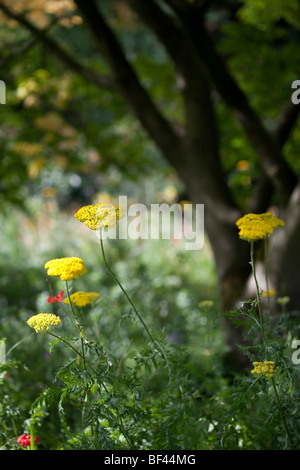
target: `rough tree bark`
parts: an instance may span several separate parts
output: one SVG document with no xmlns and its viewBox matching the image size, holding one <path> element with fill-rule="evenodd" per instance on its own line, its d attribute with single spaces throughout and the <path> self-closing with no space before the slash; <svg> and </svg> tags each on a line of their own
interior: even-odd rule
<svg viewBox="0 0 300 470">
<path fill-rule="evenodd" d="M 178 126 L 167 119 L 152 99 L 126 57 L 112 30 L 94 1 L 74 0 L 99 51 L 109 66 L 111 77 L 104 77 L 80 63 L 60 46 L 55 40 L 32 24 L 23 16 L 15 14 L 4 2 L 0 1 L 0 9 L 25 27 L 38 41 L 42 43 L 68 67 L 96 85 L 118 92 L 185 184 L 192 202 L 205 204 L 205 226 L 215 257 L 223 309 L 230 309 L 238 299 L 247 294 L 245 290 L 250 273 L 249 245 L 238 238 L 235 222 L 242 214 L 233 198 L 222 170 L 218 137 L 218 130 L 212 98 L 212 90 L 216 90 L 242 126 L 250 145 L 256 152 L 261 164 L 261 179 L 257 184 L 247 212 L 263 212 L 267 210 L 271 194 L 276 191 L 279 198 L 279 214 L 287 223 L 286 229 L 272 239 L 274 256 L 270 259 L 271 285 L 276 287 L 283 280 L 286 284 L 287 294 L 291 296 L 294 307 L 300 308 L 300 297 L 295 275 L 298 268 L 298 241 L 300 233 L 300 191 L 297 178 L 283 157 L 282 150 L 298 117 L 300 107 L 289 103 L 279 116 L 277 128 L 273 134 L 268 131 L 229 71 L 222 57 L 218 55 L 213 40 L 205 29 L 204 12 L 208 2 L 202 1 L 191 3 L 184 0 L 131 0 L 127 2 L 140 18 L 156 35 L 167 51 L 182 85 L 181 91 L 185 109 L 186 126 Z M 225 328 L 228 342 L 232 347 L 241 342 L 240 332 L 227 323 Z"/>
</svg>

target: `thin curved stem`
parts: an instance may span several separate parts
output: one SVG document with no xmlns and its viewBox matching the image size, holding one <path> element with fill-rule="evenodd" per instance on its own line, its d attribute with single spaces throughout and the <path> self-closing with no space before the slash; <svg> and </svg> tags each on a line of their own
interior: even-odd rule
<svg viewBox="0 0 300 470">
<path fill-rule="evenodd" d="M 262 316 L 260 297 L 259 288 L 257 279 L 256 272 L 254 257 L 254 242 L 252 241 L 250 242 L 250 246 L 251 264 L 254 278 L 256 287 L 258 306 L 261 332 L 263 341 L 265 344 L 265 335 L 263 323 L 263 314 Z"/>
<path fill-rule="evenodd" d="M 266 235 L 265 239 L 264 250 L 264 257 L 265 275 L 266 288 L 267 292 L 268 304 L 269 315 L 271 315 L 271 306 L 269 289 L 268 278 L 268 239 Z"/>
<path fill-rule="evenodd" d="M 100 232 L 100 240 L 101 250 L 104 262 L 107 269 L 112 276 L 115 280 L 124 294 L 131 305 L 135 313 L 145 329 L 149 337 L 153 343 L 156 343 L 147 326 L 143 319 L 139 313 L 134 303 L 127 292 L 126 291 L 117 277 L 113 272 L 110 267 L 106 259 L 103 243 L 103 241 Z"/>
<path fill-rule="evenodd" d="M 234 418 L 240 406 L 243 402 L 246 396 L 259 379 L 261 377 L 257 377 L 253 382 L 251 382 L 249 386 L 243 394 L 238 403 L 235 407 L 232 414 L 230 416 L 231 419 L 235 419 Z M 225 442 L 226 436 L 227 426 L 225 426 L 225 428 L 222 434 L 221 439 L 221 448 L 224 449 Z"/>
<path fill-rule="evenodd" d="M 84 356 L 75 348 L 67 341 L 62 337 L 58 336 L 55 334 L 51 332 L 46 332 L 50 335 L 54 337 L 68 345 L 82 360 L 84 360 Z M 97 373 L 95 369 L 88 363 L 87 362 L 87 366 L 91 369 L 93 373 L 97 376 Z M 101 384 L 107 393 L 108 393 L 108 390 L 104 382 L 102 381 L 101 380 Z"/>
<path fill-rule="evenodd" d="M 77 355 L 83 359 L 83 355 L 67 341 L 64 338 L 57 335 L 52 332 L 46 332 L 50 335 L 63 342 L 69 346 Z"/>
<path fill-rule="evenodd" d="M 82 330 L 82 328 L 79 322 L 75 311 L 74 310 L 72 302 L 70 296 L 68 283 L 69 282 L 65 281 L 67 294 L 70 306 L 70 308 L 75 320 L 75 322 L 79 332 L 81 342 L 82 354 L 83 362 L 85 370 L 86 368 L 86 363 L 84 347 L 84 340 Z"/>
<path fill-rule="evenodd" d="M 169 376 L 171 381 L 171 370 L 169 362 L 165 352 L 163 348 L 159 343 L 159 342 L 154 339 L 150 331 L 142 317 L 138 311 L 134 303 L 117 277 L 111 269 L 107 261 L 105 254 L 103 242 L 101 235 L 101 230 L 100 232 L 100 241 L 102 256 L 106 267 L 108 271 L 117 283 L 124 294 L 131 305 L 136 315 L 142 324 L 149 337 L 151 341 L 159 350 L 162 357 L 165 362 L 169 372 Z"/>
<path fill-rule="evenodd" d="M 284 427 L 292 448 L 294 448 L 294 444 L 288 427 L 285 418 L 282 408 L 278 391 L 273 377 L 271 377 L 271 379 L 273 387 L 275 394 L 276 399 L 278 406 L 279 411 Z"/>
</svg>

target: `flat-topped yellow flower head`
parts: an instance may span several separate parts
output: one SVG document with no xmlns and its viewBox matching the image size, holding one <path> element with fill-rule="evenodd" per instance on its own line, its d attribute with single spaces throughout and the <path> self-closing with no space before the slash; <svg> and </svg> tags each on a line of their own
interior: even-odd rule
<svg viewBox="0 0 300 470">
<path fill-rule="evenodd" d="M 82 259 L 75 257 L 70 257 L 68 258 L 64 258 L 54 259 L 47 262 L 44 267 L 47 269 L 47 274 L 50 276 L 57 276 L 66 281 L 76 279 L 87 272 L 86 268 Z"/>
<path fill-rule="evenodd" d="M 30 327 L 34 328 L 36 332 L 41 332 L 48 331 L 51 326 L 58 326 L 61 322 L 61 318 L 53 314 L 45 313 L 40 313 L 38 314 L 33 316 L 28 319 L 27 323 Z"/>
<path fill-rule="evenodd" d="M 258 214 L 254 214 L 250 213 L 245 215 L 236 222 L 236 224 L 239 229 L 239 237 L 247 241 L 253 241 L 261 239 L 272 233 L 275 228 L 285 225 L 284 221 L 274 216 L 268 212 L 266 213 Z"/>
<path fill-rule="evenodd" d="M 84 206 L 75 213 L 74 215 L 77 220 L 83 223 L 88 227 L 93 230 L 99 230 L 103 227 L 112 227 L 116 225 L 117 221 L 121 218 L 125 216 L 125 210 L 121 207 L 117 206 L 107 203 L 98 203 L 100 204 L 90 205 Z"/>
<path fill-rule="evenodd" d="M 274 376 L 278 368 L 279 367 L 275 368 L 275 363 L 272 361 L 266 361 L 262 362 L 253 362 L 254 369 L 251 370 L 251 373 L 256 375 L 260 375 L 265 378 L 270 378 Z"/>
<path fill-rule="evenodd" d="M 70 295 L 70 299 L 72 303 L 73 304 L 79 307 L 83 307 L 87 305 L 92 303 L 92 301 L 100 296 L 100 294 L 99 293 L 91 292 L 76 292 Z M 69 304 L 69 298 L 65 298 L 64 303 Z"/>
</svg>

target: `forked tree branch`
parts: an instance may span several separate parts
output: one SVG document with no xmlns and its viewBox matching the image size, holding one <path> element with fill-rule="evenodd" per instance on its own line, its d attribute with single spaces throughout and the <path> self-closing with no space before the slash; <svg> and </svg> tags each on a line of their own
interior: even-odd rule
<svg viewBox="0 0 300 470">
<path fill-rule="evenodd" d="M 176 169 L 180 166 L 182 153 L 182 139 L 175 126 L 170 122 L 165 117 L 156 105 L 139 79 L 135 71 L 127 59 L 114 34 L 104 19 L 101 13 L 93 0 L 87 2 L 84 0 L 74 0 L 85 20 L 100 52 L 108 64 L 113 74 L 115 82 L 119 92 L 125 101 L 142 124 L 144 128 L 153 139 L 158 147 Z"/>
<path fill-rule="evenodd" d="M 37 44 L 37 42 L 36 38 L 31 37 L 28 41 L 23 41 L 19 44 L 15 46 L 13 50 L 12 50 L 7 54 L 3 55 L 1 51 L 0 52 L 0 66 L 3 67 L 8 63 L 14 60 L 15 58 L 20 56 L 27 52 Z"/>
<path fill-rule="evenodd" d="M 35 26 L 22 15 L 17 14 L 1 1 L 0 2 L 0 9 L 10 18 L 14 19 L 31 33 L 34 38 L 44 45 L 66 66 L 77 73 L 90 82 L 98 86 L 106 88 L 111 90 L 115 90 L 114 82 L 111 77 L 104 76 L 85 66 L 79 62 L 43 31 Z"/>
<path fill-rule="evenodd" d="M 129 4 L 138 14 L 144 24 L 150 28 L 158 38 L 165 48 L 170 58 L 173 62 L 180 83 L 180 87 L 184 102 L 186 117 L 186 137 L 198 142 L 199 147 L 204 140 L 211 139 L 211 147 L 214 148 L 214 153 L 217 158 L 218 153 L 217 132 L 214 113 L 210 95 L 211 89 L 205 70 L 194 50 L 190 48 L 189 43 L 181 27 L 166 12 L 161 9 L 155 1 L 151 0 L 147 0 L 147 2 L 140 2 L 140 0 L 129 0 Z"/>
<path fill-rule="evenodd" d="M 233 208 L 235 205 L 220 162 L 218 132 L 215 114 L 211 97 L 211 87 L 206 70 L 202 63 L 177 19 L 161 8 L 157 2 L 153 0 L 142 2 L 138 0 L 128 0 L 130 5 L 137 13 L 143 22 L 157 37 L 166 50 L 175 68 L 181 82 L 180 91 L 183 97 L 186 120 L 185 144 L 187 150 L 182 160 L 183 165 L 193 169 L 198 175 L 199 184 L 207 194 L 213 192 L 216 200 L 219 198 Z"/>
<path fill-rule="evenodd" d="M 289 102 L 284 108 L 277 122 L 277 125 L 272 134 L 274 139 L 280 148 L 283 148 L 294 128 L 298 119 L 300 110 L 300 106 L 295 106 L 293 103 Z M 251 212 L 264 212 L 268 208 L 274 192 L 274 188 L 269 178 L 268 179 L 264 172 L 256 184 L 247 209 Z"/>
<path fill-rule="evenodd" d="M 283 148 L 293 130 L 299 116 L 300 108 L 299 106 L 295 106 L 293 103 L 289 102 L 284 108 L 277 122 L 277 125 L 272 134 L 274 140 L 277 144 L 279 148 Z M 274 187 L 271 181 L 264 172 L 263 172 L 260 178 L 256 184 L 249 202 L 248 210 L 251 212 L 264 212 L 270 204 L 274 191 Z"/>
<path fill-rule="evenodd" d="M 126 59 L 114 36 L 98 11 L 93 1 L 87 2 L 77 2 L 79 9 L 86 19 L 98 46 L 113 72 L 113 76 L 109 77 L 103 76 L 83 65 L 75 59 L 47 34 L 35 26 L 22 15 L 16 13 L 0 0 L 0 9 L 10 18 L 15 20 L 32 34 L 34 38 L 44 45 L 66 66 L 97 86 L 119 92 L 125 99 L 162 152 L 166 155 L 173 166 L 177 169 L 181 158 L 181 137 L 182 129 L 171 124 L 160 112 L 137 77 L 133 69 Z"/>
<path fill-rule="evenodd" d="M 237 119 L 240 123 L 249 141 L 259 157 L 262 165 L 263 170 L 274 186 L 277 190 L 283 204 L 287 203 L 291 194 L 297 183 L 297 178 L 283 156 L 277 141 L 273 137 L 265 128 L 260 118 L 251 106 L 246 96 L 242 91 L 230 73 L 226 65 L 217 52 L 211 38 L 205 29 L 203 22 L 202 13 L 198 14 L 194 7 L 183 0 L 164 0 L 167 5 L 172 8 L 188 34 L 192 43 L 207 69 L 211 79 L 224 101 L 233 112 Z"/>
</svg>

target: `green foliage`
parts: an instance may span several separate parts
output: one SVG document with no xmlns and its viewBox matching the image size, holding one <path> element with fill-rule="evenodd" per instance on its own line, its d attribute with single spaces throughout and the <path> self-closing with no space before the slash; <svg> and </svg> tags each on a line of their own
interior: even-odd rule
<svg viewBox="0 0 300 470">
<path fill-rule="evenodd" d="M 212 319 L 211 307 L 198 306 L 199 300 L 214 294 L 214 270 L 207 252 L 199 253 L 203 270 L 196 276 L 185 261 L 192 257 L 192 253 L 166 240 L 142 242 L 117 240 L 109 242 L 107 256 L 150 327 L 155 343 L 146 338 L 142 326 L 124 295 L 106 270 L 101 257 L 100 245 L 91 237 L 88 228 L 83 237 L 74 218 L 55 211 L 43 217 L 37 201 L 27 202 L 28 216 L 16 211 L 3 217 L 2 246 L 7 253 L 2 268 L 2 312 L 1 333 L 6 339 L 6 360 L 2 370 L 9 373 L 1 380 L 0 387 L 3 398 L 1 406 L 1 448 L 18 449 L 17 437 L 32 430 L 39 438 L 38 449 L 113 449 L 172 448 L 177 449 L 205 447 L 203 436 L 207 423 L 198 430 L 198 388 L 204 373 L 198 359 L 199 341 L 202 337 L 201 354 L 206 362 L 206 349 L 213 353 L 213 346 L 208 341 L 209 337 L 221 347 L 222 343 L 216 331 L 207 331 Z M 101 295 L 92 308 L 85 307 L 77 312 L 87 340 L 85 347 L 86 357 L 90 366 L 85 369 L 82 360 L 68 344 L 80 352 L 81 344 L 67 304 L 47 304 L 47 296 L 55 293 L 63 287 L 60 280 L 45 278 L 44 263 L 50 258 L 67 256 L 71 253 L 81 253 L 88 268 L 88 275 L 72 282 L 71 290 L 99 290 Z M 53 331 L 58 337 L 35 333 L 26 324 L 26 319 L 39 311 L 51 311 L 61 316 L 62 326 Z M 39 225 L 39 240 L 32 236 Z M 190 342 L 192 346 L 188 351 L 185 346 Z M 203 286 L 199 296 L 199 281 Z M 155 247 L 157 257 L 151 256 Z M 53 225 L 48 233 L 50 219 Z M 171 260 L 163 262 L 164 256 Z M 129 270 L 132 274 L 128 280 Z"/>
<path fill-rule="evenodd" d="M 138 245 L 136 241 L 113 240 L 107 246 L 107 258 L 117 276 L 121 279 L 149 329 L 152 341 L 122 292 L 105 268 L 97 241 L 89 238 L 89 228 L 83 237 L 77 233 L 69 238 L 68 225 L 74 230 L 75 219 L 52 214 L 61 229 L 57 241 L 52 235 L 40 254 L 29 263 L 25 253 L 19 252 L 16 240 L 6 259 L 13 267 L 17 255 L 25 280 L 34 261 L 36 268 L 25 283 L 35 287 L 26 303 L 26 292 L 18 287 L 20 298 L 10 299 L 9 290 L 2 292 L 2 298 L 10 301 L 3 310 L 2 334 L 6 339 L 6 361 L 2 365 L 0 393 L 1 448 L 18 449 L 17 436 L 28 432 L 39 437 L 38 449 L 175 449 L 283 449 L 292 447 L 282 422 L 283 417 L 295 448 L 299 448 L 299 368 L 291 362 L 293 338 L 297 338 L 299 327 L 294 316 L 288 313 L 286 301 L 279 299 L 284 310 L 271 325 L 267 314 L 264 318 L 266 341 L 262 342 L 260 318 L 257 314 L 258 300 L 246 301 L 234 311 L 217 314 L 217 303 L 206 299 L 213 297 L 214 273 L 207 253 L 198 253 L 203 270 L 194 271 L 188 257 L 195 255 L 165 241 L 145 241 Z M 92 306 L 76 310 L 78 320 L 83 327 L 85 363 L 81 351 L 82 344 L 67 304 L 46 304 L 48 291 L 42 264 L 55 254 L 68 257 L 69 251 L 83 254 L 89 273 L 72 282 L 71 289 L 93 291 L 99 286 L 101 295 Z M 278 368 L 274 378 L 278 398 L 270 380 L 252 375 L 248 369 L 242 374 L 227 375 L 222 360 L 224 345 L 221 339 L 219 319 L 224 314 L 239 326 L 243 326 L 246 342 L 239 348 L 251 361 L 273 360 Z M 26 319 L 38 311 L 49 311 L 50 307 L 62 320 L 62 324 L 52 331 L 55 336 L 27 331 Z M 49 279 L 53 294 L 62 288 L 60 280 Z M 10 218 L 6 216 L 6 234 L 10 237 Z M 12 226 L 16 233 L 21 229 L 18 223 Z M 155 242 L 157 257 L 152 257 Z M 168 255 L 169 263 L 161 262 Z"/>
<path fill-rule="evenodd" d="M 120 279 L 149 328 L 150 338 L 129 302 L 105 267 L 98 241 L 90 237 L 89 229 L 77 232 L 78 226 L 74 218 L 52 211 L 53 226 L 50 233 L 41 231 L 44 223 L 40 211 L 35 214 L 40 223 L 41 246 L 27 236 L 24 214 L 20 213 L 13 220 L 6 214 L 2 245 L 11 246 L 6 252 L 6 265 L 17 266 L 26 285 L 16 283 L 14 299 L 6 282 L 13 275 L 2 267 L 2 319 L 1 333 L 5 339 L 6 360 L 1 367 L 0 394 L 1 448 L 18 450 L 17 437 L 23 433 L 31 433 L 39 438 L 38 449 L 183 449 L 283 449 L 291 447 L 282 418 L 292 439 L 293 448 L 299 448 L 299 367 L 292 363 L 292 341 L 298 337 L 299 327 L 294 314 L 287 311 L 288 299 L 278 299 L 283 309 L 271 323 L 269 315 L 265 313 L 263 323 L 266 341 L 262 341 L 261 319 L 258 315 L 259 299 L 246 300 L 237 310 L 219 314 L 214 292 L 215 276 L 208 251 L 197 252 L 202 269 L 195 272 L 189 259 L 195 255 L 166 240 L 151 241 L 113 240 L 106 244 L 106 257 L 115 274 Z M 89 272 L 69 285 L 72 290 L 100 291 L 101 296 L 90 306 L 76 309 L 78 320 L 82 326 L 85 356 L 83 361 L 81 340 L 69 306 L 63 303 L 49 305 L 46 300 L 49 293 L 54 294 L 63 287 L 59 279 L 46 279 L 43 265 L 49 258 L 65 256 L 79 253 L 85 260 Z M 223 363 L 224 346 L 220 329 L 220 317 L 225 315 L 244 330 L 245 344 L 239 346 L 250 362 L 272 360 L 278 369 L 274 377 L 277 395 L 270 379 L 253 376 L 247 368 L 242 374 L 233 373 L 228 375 Z M 54 335 L 31 332 L 25 321 L 39 311 L 51 311 L 61 316 L 62 324 L 53 330 Z M 11 237 L 12 232 L 22 235 L 28 249 L 21 251 L 17 236 Z"/>
<path fill-rule="evenodd" d="M 285 310 L 270 321 L 267 313 L 262 323 L 258 315 L 259 300 L 246 301 L 238 310 L 219 314 L 215 270 L 209 247 L 195 254 L 170 241 L 116 240 L 107 244 L 109 263 L 131 297 L 151 333 L 151 340 L 127 299 L 106 270 L 97 241 L 87 232 L 77 231 L 71 214 L 74 206 L 91 199 L 95 193 L 109 187 L 113 195 L 128 193 L 134 199 L 152 201 L 165 197 L 166 184 L 174 185 L 179 193 L 180 185 L 149 139 L 116 94 L 100 90 L 71 73 L 38 46 L 27 51 L 23 56 L 3 64 L 3 78 L 7 83 L 7 105 L 0 108 L 3 125 L 0 143 L 1 202 L 0 264 L 1 348 L 6 347 L 6 360 L 0 353 L 0 449 L 20 449 L 16 439 L 23 433 L 39 436 L 38 449 L 252 449 L 278 449 L 299 448 L 299 367 L 291 362 L 293 339 L 300 337 L 296 313 Z M 283 105 L 290 98 L 290 85 L 298 70 L 298 19 L 294 13 L 296 2 L 262 2 L 246 0 L 238 13 L 239 22 L 224 21 L 218 10 L 207 19 L 223 26 L 219 49 L 224 54 L 235 77 L 271 130 Z M 105 1 L 100 4 L 108 12 L 128 57 L 153 98 L 166 115 L 180 125 L 184 118 L 179 87 L 173 67 L 160 44 L 143 26 L 130 18 L 124 24 L 111 5 L 121 3 Z M 243 208 L 252 192 L 261 169 L 256 155 L 223 103 L 214 98 L 219 123 L 223 169 L 238 204 Z M 49 258 L 82 255 L 88 267 L 88 276 L 73 282 L 69 289 L 101 292 L 101 296 L 92 306 L 76 311 L 86 339 L 82 342 L 70 311 L 65 304 L 47 304 L 47 297 L 62 289 L 60 281 L 47 278 L 43 266 Z M 226 351 L 219 319 L 225 316 L 244 329 L 245 343 L 240 349 L 250 361 L 273 360 L 279 368 L 273 381 L 252 375 L 249 368 L 240 373 L 226 370 L 222 359 Z M 58 23 L 49 32 L 82 62 L 105 75 L 106 67 L 81 27 L 64 28 Z M 62 324 L 55 337 L 31 331 L 26 323 L 29 316 L 50 310 L 62 317 Z M 9 54 L 10 44 L 25 41 L 27 36 L 22 29 L 1 25 L 0 36 L 4 52 Z M 295 150 L 299 146 L 300 132 L 297 128 L 284 150 L 291 165 L 299 171 Z M 266 342 L 262 341 L 261 330 L 266 332 Z M 16 210 L 17 203 L 24 212 Z"/>
<path fill-rule="evenodd" d="M 241 308 L 226 313 L 225 316 L 233 318 L 239 327 L 243 326 L 247 345 L 240 346 L 240 348 L 253 364 L 269 361 L 273 364 L 275 373 L 267 376 L 263 372 L 259 374 L 252 370 L 253 378 L 245 377 L 236 380 L 236 386 L 234 391 L 232 404 L 224 418 L 218 437 L 220 448 L 225 449 L 237 448 L 264 449 L 298 449 L 300 444 L 299 437 L 299 397 L 296 391 L 299 381 L 299 370 L 292 361 L 291 347 L 291 335 L 295 335 L 298 330 L 285 308 L 283 315 L 274 320 L 271 316 L 271 301 L 266 308 L 262 316 L 262 293 L 257 286 L 257 299 L 250 301 L 246 301 Z M 289 299 L 278 298 L 278 303 L 285 306 Z M 253 258 L 251 257 L 254 277 L 257 283 Z M 252 420 L 244 418 L 254 414 Z M 271 296 L 268 292 L 268 301 Z"/>
<path fill-rule="evenodd" d="M 299 5 L 297 0 L 288 0 L 283 3 L 279 0 L 274 1 L 270 0 L 260 1 L 262 0 L 243 0 L 244 5 L 240 12 L 240 15 L 245 22 L 252 24 L 258 25 L 258 27 L 264 27 L 278 21 L 283 19 L 289 23 L 297 27 L 300 27 L 299 16 Z"/>
</svg>

